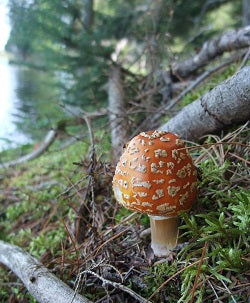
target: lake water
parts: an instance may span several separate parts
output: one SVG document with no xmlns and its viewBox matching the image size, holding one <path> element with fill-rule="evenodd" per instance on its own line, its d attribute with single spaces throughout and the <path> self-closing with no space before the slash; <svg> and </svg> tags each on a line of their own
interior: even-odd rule
<svg viewBox="0 0 250 303">
<path fill-rule="evenodd" d="M 15 121 L 17 121 L 19 102 L 16 92 L 17 84 L 17 76 L 18 68 L 12 65 L 8 65 L 8 60 L 5 56 L 0 56 L 0 151 L 1 151 L 10 147 L 14 147 L 23 144 L 27 143 L 31 140 L 26 135 L 22 133 L 20 129 L 19 130 L 15 124 Z"/>
</svg>

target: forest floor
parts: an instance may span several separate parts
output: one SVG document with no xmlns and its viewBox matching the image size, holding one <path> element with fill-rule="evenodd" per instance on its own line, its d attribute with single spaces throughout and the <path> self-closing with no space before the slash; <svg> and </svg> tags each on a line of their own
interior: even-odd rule
<svg viewBox="0 0 250 303">
<path fill-rule="evenodd" d="M 246 302 L 249 295 L 249 245 L 250 211 L 249 148 L 248 144 L 250 131 L 248 125 L 232 128 L 223 136 L 208 136 L 201 145 L 187 143 L 196 165 L 202 172 L 202 178 L 199 184 L 199 198 L 190 213 L 181 215 L 180 243 L 169 258 L 155 258 L 150 248 L 149 221 L 146 215 L 131 212 L 118 205 L 113 196 L 111 184 L 114 168 L 108 161 L 110 148 L 105 133 L 100 131 L 95 134 L 95 156 L 91 153 L 87 137 L 61 150 L 59 139 L 45 154 L 34 160 L 14 168 L 0 170 L 0 238 L 21 247 L 38 259 L 69 286 L 94 302 Z M 17 278 L 5 268 L 0 267 L 0 302 L 36 302 Z M 24 150 L 16 149 L 1 154 L 1 161 L 6 161 Z"/>
</svg>

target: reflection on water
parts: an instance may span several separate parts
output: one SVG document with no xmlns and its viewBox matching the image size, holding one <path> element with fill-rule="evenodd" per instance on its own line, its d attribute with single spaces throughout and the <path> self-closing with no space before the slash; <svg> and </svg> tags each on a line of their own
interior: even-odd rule
<svg viewBox="0 0 250 303">
<path fill-rule="evenodd" d="M 33 69 L 16 66 L 8 64 L 8 59 L 0 56 L 0 143 L 0 151 L 7 148 L 30 142 L 33 140 L 41 140 L 50 128 L 54 125 L 55 121 L 61 120 L 62 115 L 58 86 L 52 72 L 50 73 Z"/>
<path fill-rule="evenodd" d="M 19 101 L 16 94 L 17 82 L 17 68 L 8 64 L 8 58 L 0 56 L 0 108 L 0 151 L 9 147 L 13 147 L 22 144 L 28 143 L 31 139 L 27 135 L 23 134 L 19 128 L 15 124 L 16 120 L 17 121 Z"/>
</svg>

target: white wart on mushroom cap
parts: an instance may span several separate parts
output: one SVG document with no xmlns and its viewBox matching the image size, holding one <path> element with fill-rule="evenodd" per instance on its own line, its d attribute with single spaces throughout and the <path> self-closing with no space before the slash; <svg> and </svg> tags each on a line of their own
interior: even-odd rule
<svg viewBox="0 0 250 303">
<path fill-rule="evenodd" d="M 132 139 L 127 145 L 117 165 L 113 181 L 113 188 L 116 200 L 127 208 L 133 210 L 155 216 L 177 216 L 179 211 L 190 209 L 193 202 L 196 198 L 197 192 L 197 172 L 192 160 L 182 141 L 174 134 L 155 130 L 141 133 Z"/>
</svg>

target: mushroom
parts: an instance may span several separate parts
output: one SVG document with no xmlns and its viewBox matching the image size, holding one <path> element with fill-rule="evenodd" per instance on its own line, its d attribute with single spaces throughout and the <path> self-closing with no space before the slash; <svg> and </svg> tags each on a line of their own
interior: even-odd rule
<svg viewBox="0 0 250 303">
<path fill-rule="evenodd" d="M 184 145 L 183 141 L 179 139 L 177 135 L 170 133 L 156 130 L 141 133 L 135 137 L 127 144 L 123 153 L 117 165 L 113 179 L 113 189 L 116 200 L 128 209 L 149 215 L 151 228 L 151 246 L 156 256 L 166 256 L 174 249 L 177 244 L 178 234 L 178 213 L 181 211 L 186 211 L 190 209 L 197 196 L 197 170 L 193 163 L 192 159 Z"/>
</svg>

